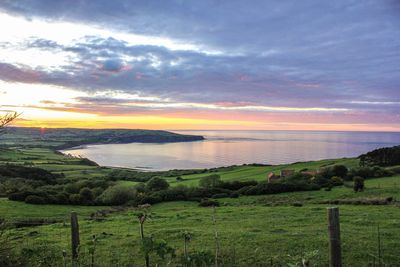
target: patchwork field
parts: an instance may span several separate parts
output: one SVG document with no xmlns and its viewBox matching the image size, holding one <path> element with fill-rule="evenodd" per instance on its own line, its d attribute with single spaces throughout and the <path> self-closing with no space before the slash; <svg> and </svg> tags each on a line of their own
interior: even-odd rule
<svg viewBox="0 0 400 267">
<path fill-rule="evenodd" d="M 220 266 L 300 266 L 301 259 L 308 259 L 316 266 L 328 266 L 328 246 L 326 208 L 337 205 L 340 209 L 344 266 L 365 266 L 378 262 L 378 254 L 386 266 L 395 266 L 400 260 L 398 253 L 398 241 L 400 237 L 400 209 L 397 201 L 400 197 L 400 175 L 390 177 L 366 180 L 364 192 L 354 193 L 349 183 L 331 190 L 285 193 L 269 195 L 219 199 L 220 207 L 214 208 L 199 207 L 197 202 L 185 201 L 154 204 L 150 209 L 150 217 L 144 225 L 145 235 L 168 247 L 174 247 L 177 257 L 172 258 L 166 254 L 164 260 L 154 252 L 150 255 L 152 264 L 159 266 L 181 266 L 184 243 L 183 232 L 189 232 L 192 238 L 188 245 L 189 253 L 201 261 L 214 261 L 215 247 L 219 247 Z M 67 265 L 70 265 L 70 232 L 69 217 L 71 210 L 78 213 L 81 233 L 80 262 L 81 266 L 92 266 L 93 250 L 95 266 L 142 266 L 144 261 L 136 209 L 131 207 L 118 208 L 95 206 L 35 205 L 12 201 L 2 198 L 0 202 L 0 215 L 8 225 L 24 223 L 23 227 L 6 229 L 1 238 L 4 245 L 11 247 L 21 261 L 15 264 L 26 265 L 28 260 L 38 266 L 64 266 L 63 250 L 67 253 Z M 68 179 L 77 180 L 108 176 L 114 169 L 84 165 L 79 158 L 66 157 L 47 149 L 22 149 L 11 151 L 5 150 L 0 154 L 1 164 L 12 163 L 39 167 L 58 173 L 64 173 Z M 304 170 L 339 164 L 350 167 L 358 165 L 358 159 L 336 159 L 277 166 L 242 166 L 222 168 L 210 171 L 214 174 L 219 174 L 223 181 L 265 180 L 267 172 L 278 172 L 282 169 Z M 202 176 L 210 174 L 200 173 L 180 176 L 183 180 L 177 181 L 176 176 L 163 177 L 172 185 L 197 186 Z M 118 184 L 129 187 L 138 183 L 131 181 L 117 180 Z M 105 216 L 96 217 L 92 214 L 101 209 Z M 377 205 L 389 198 L 394 199 L 384 205 Z M 345 205 L 338 201 L 354 201 Z M 97 237 L 94 251 L 93 235 Z M 217 231 L 219 240 L 214 239 Z"/>
</svg>

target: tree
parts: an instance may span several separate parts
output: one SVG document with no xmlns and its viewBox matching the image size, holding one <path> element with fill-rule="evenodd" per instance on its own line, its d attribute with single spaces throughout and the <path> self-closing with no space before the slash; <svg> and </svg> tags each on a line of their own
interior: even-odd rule
<svg viewBox="0 0 400 267">
<path fill-rule="evenodd" d="M 147 190 L 152 191 L 158 191 L 167 189 L 169 187 L 169 183 L 165 180 L 159 177 L 153 177 L 147 182 L 146 186 Z"/>
<path fill-rule="evenodd" d="M 18 117 L 20 115 L 16 112 L 10 112 L 12 113 L 8 113 L 1 117 L 0 118 L 0 134 L 4 132 L 6 126 L 8 125 Z"/>
</svg>

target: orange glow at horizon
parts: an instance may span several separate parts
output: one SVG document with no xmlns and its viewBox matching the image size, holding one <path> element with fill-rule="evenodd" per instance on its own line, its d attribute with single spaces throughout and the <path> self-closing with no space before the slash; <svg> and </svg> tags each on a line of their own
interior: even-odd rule
<svg viewBox="0 0 400 267">
<path fill-rule="evenodd" d="M 400 131 L 400 123 L 357 123 L 359 114 L 355 112 L 307 109 L 278 107 L 256 106 L 236 106 L 212 104 L 171 102 L 167 99 L 161 99 L 156 96 L 141 96 L 126 94 L 120 92 L 104 93 L 101 97 L 130 100 L 126 103 L 112 103 L 80 102 L 82 97 L 99 97 L 99 95 L 76 91 L 71 89 L 54 86 L 33 84 L 0 82 L 0 112 L 15 111 L 23 114 L 14 122 L 14 126 L 28 127 L 51 128 L 109 128 L 179 130 L 303 130 L 326 131 Z"/>
<path fill-rule="evenodd" d="M 17 119 L 14 125 L 21 127 L 59 128 L 76 128 L 111 129 L 111 128 L 130 129 L 174 130 L 288 130 L 293 131 L 297 130 L 302 131 L 366 131 L 399 132 L 400 128 L 398 125 L 382 125 L 378 126 L 365 124 L 313 123 L 277 122 L 270 123 L 254 121 L 234 120 L 206 119 L 153 116 L 93 116 L 81 119 L 63 117 L 50 119 L 46 118 L 38 118 L 24 119 L 24 117 Z"/>
</svg>

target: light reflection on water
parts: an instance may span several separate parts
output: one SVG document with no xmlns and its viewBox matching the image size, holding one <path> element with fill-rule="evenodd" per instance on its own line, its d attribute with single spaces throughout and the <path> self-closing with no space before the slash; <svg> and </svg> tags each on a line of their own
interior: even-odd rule
<svg viewBox="0 0 400 267">
<path fill-rule="evenodd" d="M 145 144 L 141 143 L 121 144 L 93 145 L 84 148 L 62 151 L 65 153 L 83 156 L 95 161 L 101 165 L 148 169 L 153 170 L 185 169 L 196 168 L 207 168 L 249 163 L 277 164 L 330 158 L 353 157 L 377 148 L 396 145 L 400 145 L 400 133 L 347 132 L 315 132 L 293 131 L 175 131 L 184 134 L 203 135 L 207 140 L 203 141 L 161 144 Z"/>
</svg>

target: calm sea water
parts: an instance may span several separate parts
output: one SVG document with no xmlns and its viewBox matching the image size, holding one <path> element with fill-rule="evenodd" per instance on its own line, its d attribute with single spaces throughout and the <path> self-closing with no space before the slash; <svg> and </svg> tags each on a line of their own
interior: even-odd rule
<svg viewBox="0 0 400 267">
<path fill-rule="evenodd" d="M 400 133 L 352 132 L 315 132 L 293 131 L 175 131 L 185 134 L 203 135 L 207 140 L 191 142 L 160 144 L 145 144 L 141 143 L 121 144 L 91 145 L 84 148 L 65 150 L 64 153 L 83 156 L 95 161 L 101 165 L 136 168 L 151 170 L 185 169 L 194 168 L 207 168 L 249 163 L 278 164 L 332 158 L 353 157 L 377 148 L 398 145 L 400 144 Z"/>
</svg>

